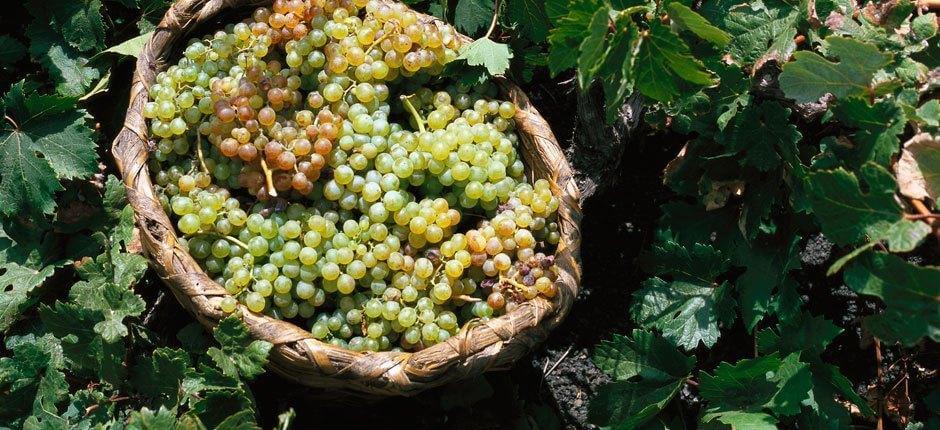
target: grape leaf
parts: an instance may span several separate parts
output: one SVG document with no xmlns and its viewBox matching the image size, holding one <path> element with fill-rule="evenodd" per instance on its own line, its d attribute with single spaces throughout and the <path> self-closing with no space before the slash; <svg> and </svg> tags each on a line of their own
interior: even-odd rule
<svg viewBox="0 0 940 430">
<path fill-rule="evenodd" d="M 101 380 L 115 386 L 120 384 L 124 376 L 123 361 L 126 347 L 122 342 L 106 343 L 100 334 L 96 333 L 94 328 L 103 318 L 100 312 L 85 309 L 75 303 L 63 303 L 58 301 L 51 306 L 41 305 L 38 313 L 47 330 L 62 339 L 62 348 L 70 370 L 80 375 L 95 375 Z"/>
<path fill-rule="evenodd" d="M 29 51 L 31 56 L 37 59 L 50 74 L 56 84 L 56 91 L 63 96 L 78 97 L 84 94 L 100 76 L 99 70 L 87 66 L 89 60 L 71 46 L 46 23 L 34 20 L 27 30 L 27 34 L 30 40 Z"/>
<path fill-rule="evenodd" d="M 674 21 L 677 25 L 720 47 L 727 45 L 731 41 L 731 36 L 724 31 L 714 26 L 703 17 L 688 7 L 678 2 L 668 3 L 666 9 L 669 14 L 670 19 Z"/>
<path fill-rule="evenodd" d="M 605 37 L 608 31 L 609 13 L 609 9 L 605 8 L 599 8 L 592 17 L 588 28 L 588 32 L 586 36 L 579 46 L 580 54 L 578 61 L 578 76 L 580 88 L 587 88 L 593 79 L 594 74 L 603 62 L 605 50 Z"/>
<path fill-rule="evenodd" d="M 5 263 L 0 266 L 0 313 L 0 332 L 5 332 L 16 320 L 18 316 L 35 301 L 28 295 L 54 272 L 55 266 L 47 266 L 37 270 L 14 263 Z"/>
<path fill-rule="evenodd" d="M 770 309 L 772 292 L 783 285 L 790 271 L 799 267 L 799 236 L 789 236 L 789 243 L 773 243 L 750 246 L 740 252 L 735 264 L 748 268 L 736 281 L 736 285 L 740 298 L 739 302 L 745 326 L 750 333 L 756 325 Z"/>
<path fill-rule="evenodd" d="M 28 420 L 38 422 L 37 414 L 49 419 L 44 410 L 56 411 L 55 404 L 64 396 L 68 389 L 62 370 L 64 366 L 61 348 L 58 347 L 58 340 L 48 334 L 41 336 L 30 334 L 22 336 L 11 336 L 5 340 L 6 349 L 10 351 L 10 356 L 0 357 L 0 392 L 4 393 L 3 402 L 0 402 L 0 418 L 4 419 L 5 424 L 12 424 L 9 419 L 29 416 Z"/>
<path fill-rule="evenodd" d="M 26 54 L 26 47 L 19 41 L 7 35 L 0 35 L 0 65 L 11 65 L 20 60 Z"/>
<path fill-rule="evenodd" d="M 459 0 L 454 11 L 454 23 L 457 28 L 470 35 L 476 34 L 479 30 L 487 28 L 493 15 L 493 8 L 494 4 L 492 0 Z"/>
<path fill-rule="evenodd" d="M 904 195 L 910 198 L 919 199 L 929 198 L 935 201 L 940 193 L 940 138 L 935 138 L 925 132 L 914 136 L 904 144 L 901 157 L 896 166 L 900 191 Z"/>
<path fill-rule="evenodd" d="M 758 352 L 766 354 L 776 352 L 787 354 L 794 352 L 804 351 L 803 357 L 821 354 L 836 336 L 840 334 L 843 330 L 821 316 L 814 316 L 804 311 L 800 313 L 794 318 L 786 319 L 777 324 L 776 331 L 768 329 L 759 332 L 757 338 Z"/>
<path fill-rule="evenodd" d="M 160 406 L 158 410 L 154 411 L 144 406 L 141 410 L 132 412 L 128 418 L 126 429 L 130 430 L 151 430 L 176 428 L 177 418 L 177 414 L 175 409 L 168 409 L 164 406 Z"/>
<path fill-rule="evenodd" d="M 844 274 L 845 283 L 856 292 L 881 298 L 886 306 L 884 312 L 866 317 L 863 322 L 864 326 L 876 336 L 890 342 L 898 341 L 910 346 L 924 337 L 940 342 L 940 312 L 938 312 L 937 297 L 940 297 L 940 267 L 913 265 L 896 256 L 883 253 L 871 253 L 864 256 L 847 268 Z"/>
<path fill-rule="evenodd" d="M 127 40 L 117 45 L 110 47 L 100 53 L 115 53 L 120 55 L 138 57 L 152 36 L 153 32 L 148 32 Z"/>
<path fill-rule="evenodd" d="M 715 420 L 728 425 L 733 429 L 764 430 L 774 430 L 778 429 L 777 420 L 769 414 L 758 412 L 729 411 L 724 412 L 708 413 L 703 416 L 702 421 L 706 423 Z"/>
<path fill-rule="evenodd" d="M 579 55 L 579 46 L 588 32 L 588 26 L 594 14 L 600 5 L 592 0 L 572 0 L 561 11 L 567 12 L 563 15 L 558 15 L 554 20 L 556 25 L 550 32 L 548 39 L 551 47 L 548 58 L 548 65 L 550 72 L 554 76 L 565 70 L 576 66 Z M 545 6 L 548 13 L 552 16 L 552 4 L 550 3 Z"/>
<path fill-rule="evenodd" d="M 844 124 L 858 130 L 849 136 L 852 143 L 851 148 L 841 150 L 838 155 L 849 167 L 858 167 L 867 162 L 871 161 L 887 167 L 892 164 L 892 158 L 898 151 L 900 145 L 899 134 L 903 133 L 907 121 L 902 110 L 896 104 L 889 101 L 879 101 L 870 106 L 867 101 L 857 98 L 851 98 L 841 101 L 832 110 L 835 117 Z"/>
<path fill-rule="evenodd" d="M 263 367 L 267 362 L 267 355 L 272 346 L 269 342 L 258 340 L 252 340 L 246 325 L 236 317 L 229 317 L 220 321 L 213 331 L 214 336 L 221 345 L 221 349 L 213 347 L 208 350 L 208 354 L 225 375 L 232 377 L 242 376 L 249 379 L 263 373 Z"/>
<path fill-rule="evenodd" d="M 688 357 L 677 351 L 673 345 L 655 333 L 639 330 L 634 330 L 631 337 L 615 335 L 611 341 L 601 343 L 596 348 L 594 360 L 598 367 L 615 378 L 615 382 L 602 386 L 590 404 L 589 417 L 593 423 L 600 425 L 612 425 L 617 428 L 633 428 L 647 421 L 662 410 L 684 384 L 695 362 L 694 357 Z"/>
<path fill-rule="evenodd" d="M 457 59 L 465 59 L 470 66 L 484 66 L 489 74 L 494 76 L 503 74 L 508 69 L 510 64 L 509 60 L 514 56 L 507 45 L 495 42 L 487 38 L 481 38 L 463 47 L 460 54 Z"/>
<path fill-rule="evenodd" d="M 801 402 L 808 398 L 812 387 L 811 374 L 807 364 L 800 361 L 800 353 L 793 353 L 782 359 L 776 353 L 752 359 L 743 359 L 732 365 L 726 362 L 721 363 L 711 374 L 705 373 L 700 374 L 700 395 L 709 402 L 708 412 L 725 412 L 734 411 L 761 412 L 766 408 L 781 416 L 793 415 L 799 412 Z"/>
<path fill-rule="evenodd" d="M 47 22 L 60 33 L 64 40 L 74 48 L 80 51 L 86 51 L 104 48 L 106 26 L 101 12 L 102 4 L 100 0 L 54 0 L 52 1 L 30 1 L 29 6 L 30 13 L 36 17 L 36 21 Z"/>
<path fill-rule="evenodd" d="M 795 47 L 793 40 L 799 15 L 798 8 L 780 0 L 766 0 L 759 3 L 734 0 L 704 2 L 700 11 L 702 15 L 712 23 L 732 34 L 733 38 L 726 48 L 732 59 L 740 65 L 752 64 L 762 57 L 769 55 L 787 58 Z"/>
<path fill-rule="evenodd" d="M 832 62 L 814 52 L 808 51 L 799 51 L 793 54 L 794 61 L 784 65 L 779 78 L 780 87 L 786 96 L 800 103 L 816 102 L 825 94 L 830 93 L 839 98 L 864 95 L 869 91 L 872 78 L 875 72 L 887 65 L 894 56 L 889 53 L 882 53 L 876 46 L 840 36 L 830 36 L 825 39 L 824 46 L 827 56 L 838 59 L 838 62 Z"/>
<path fill-rule="evenodd" d="M 684 378 L 689 374 L 695 362 L 694 358 L 688 357 L 677 351 L 673 345 L 655 333 L 639 330 L 634 330 L 631 337 L 614 334 L 611 340 L 602 342 L 595 347 L 595 353 L 593 360 L 598 367 L 618 380 L 624 381 L 638 376 L 648 380 L 659 381 L 669 381 Z"/>
<path fill-rule="evenodd" d="M 701 341 L 707 348 L 715 344 L 719 335 L 717 321 L 716 303 L 725 285 L 718 287 L 698 285 L 682 281 L 668 282 L 660 278 L 652 278 L 643 283 L 643 287 L 634 293 L 635 301 L 631 308 L 632 317 L 643 327 L 660 329 L 667 339 L 687 350 L 695 349 Z"/>
<path fill-rule="evenodd" d="M 545 40 L 549 31 L 549 26 L 548 17 L 543 2 L 536 0 L 509 0 L 506 4 L 506 8 L 505 17 L 516 26 L 517 30 L 525 37 L 534 42 L 540 42 Z"/>
<path fill-rule="evenodd" d="M 725 272 L 729 267 L 730 260 L 712 246 L 699 243 L 695 243 L 688 247 L 681 245 L 674 239 L 671 231 L 657 231 L 657 239 L 650 251 L 642 254 L 640 260 L 644 267 L 645 271 L 655 275 L 669 275 L 678 280 L 693 282 L 711 283 L 717 276 Z"/>
<path fill-rule="evenodd" d="M 135 368 L 130 381 L 140 393 L 153 399 L 159 404 L 165 406 L 173 406 L 177 404 L 180 387 L 186 371 L 191 365 L 189 356 L 182 350 L 167 348 L 157 348 L 148 356 L 141 359 Z"/>
<path fill-rule="evenodd" d="M 908 224 L 912 222 L 904 219 L 901 208 L 894 198 L 896 182 L 887 170 L 875 163 L 866 163 L 861 169 L 858 176 L 841 168 L 834 170 L 813 172 L 809 174 L 810 196 L 813 209 L 827 237 L 839 244 L 848 245 L 862 242 L 886 240 L 892 249 L 912 249 L 911 244 L 918 243 L 926 236 L 923 229 Z M 867 191 L 862 191 L 860 180 L 864 182 Z"/>
<path fill-rule="evenodd" d="M 689 48 L 677 35 L 657 20 L 652 22 L 648 32 L 642 40 L 635 65 L 635 84 L 637 89 L 646 96 L 659 101 L 669 101 L 679 95 L 678 82 L 685 81 L 698 86 L 709 86 L 716 83 L 711 74 L 701 62 L 691 55 Z"/>
<path fill-rule="evenodd" d="M 737 115 L 732 136 L 726 144 L 733 150 L 745 152 L 745 157 L 741 160 L 743 164 L 751 166 L 761 171 L 767 171 L 779 167 L 782 156 L 799 164 L 799 160 L 795 158 L 797 151 L 797 144 L 802 137 L 796 126 L 789 122 L 790 110 L 775 102 L 766 102 L 759 104 L 751 104 Z"/>
<path fill-rule="evenodd" d="M 646 422 L 663 409 L 666 405 L 678 392 L 684 381 L 667 381 L 643 380 L 637 382 L 619 381 L 599 387 L 596 397 L 592 399 L 589 408 L 588 417 L 593 423 L 603 427 L 610 426 L 614 428 L 633 429 Z"/>
<path fill-rule="evenodd" d="M 87 177 L 97 171 L 97 156 L 91 130 L 85 124 L 85 111 L 74 108 L 72 99 L 36 94 L 33 86 L 21 81 L 11 88 L 2 100 L 2 108 L 9 121 L 0 128 L 0 165 L 4 166 L 0 177 L 0 197 L 5 203 L 0 210 L 5 216 L 20 213 L 38 215 L 51 213 L 55 205 L 52 194 L 62 189 L 58 179 Z"/>
</svg>

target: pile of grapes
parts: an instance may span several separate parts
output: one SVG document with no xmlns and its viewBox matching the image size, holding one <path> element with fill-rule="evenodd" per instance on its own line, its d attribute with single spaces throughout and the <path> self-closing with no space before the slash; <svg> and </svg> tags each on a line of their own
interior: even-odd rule
<svg viewBox="0 0 940 430">
<path fill-rule="evenodd" d="M 271 8 L 258 8 L 249 19 L 189 44 L 179 62 L 157 76 L 144 110 L 155 143 L 149 165 L 165 210 L 176 220 L 182 243 L 207 272 L 232 295 L 221 301 L 222 312 L 236 312 L 239 302 L 249 310 L 306 326 L 315 338 L 356 351 L 418 350 L 448 339 L 468 321 L 494 318 L 539 295 L 550 298 L 557 294 L 553 249 L 560 239 L 556 217 L 559 202 L 545 179 L 527 184 L 512 121 L 516 106 L 492 99 L 497 90 L 490 84 L 467 87 L 449 84 L 442 75 L 444 65 L 456 58 L 461 43 L 451 26 L 422 20 L 406 7 L 365 0 L 276 0 Z"/>
</svg>

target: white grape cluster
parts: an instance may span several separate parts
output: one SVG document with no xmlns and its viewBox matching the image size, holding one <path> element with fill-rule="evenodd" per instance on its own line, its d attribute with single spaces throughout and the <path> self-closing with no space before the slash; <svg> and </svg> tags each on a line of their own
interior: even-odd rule
<svg viewBox="0 0 940 430">
<path fill-rule="evenodd" d="M 488 84 L 470 88 L 446 85 L 438 75 L 460 47 L 454 31 L 448 26 L 423 22 L 407 8 L 370 1 L 277 0 L 271 9 L 258 9 L 249 20 L 190 43 L 179 63 L 158 76 L 144 111 L 156 140 L 151 166 L 165 209 L 175 217 L 184 245 L 209 274 L 231 294 L 219 303 L 224 313 L 238 312 L 240 302 L 249 311 L 306 324 L 315 338 L 357 351 L 418 350 L 443 341 L 456 334 L 468 320 L 493 318 L 539 295 L 552 299 L 557 293 L 556 270 L 550 252 L 561 238 L 556 216 L 560 202 L 545 179 L 527 183 L 513 123 L 516 106 L 493 99 L 495 88 Z"/>
</svg>

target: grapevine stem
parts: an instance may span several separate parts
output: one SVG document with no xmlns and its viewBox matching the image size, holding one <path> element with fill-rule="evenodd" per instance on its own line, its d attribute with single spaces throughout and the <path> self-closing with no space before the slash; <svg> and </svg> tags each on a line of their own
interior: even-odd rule
<svg viewBox="0 0 940 430">
<path fill-rule="evenodd" d="M 367 56 L 371 51 L 375 47 L 387 38 L 393 34 L 394 33 L 390 31 L 388 32 L 387 32 L 377 39 L 369 46 L 365 52 Z"/>
<path fill-rule="evenodd" d="M 420 132 L 425 132 L 424 121 L 416 109 L 411 103 L 409 98 L 413 96 L 401 96 L 402 102 L 412 115 L 416 121 Z"/>
<path fill-rule="evenodd" d="M 260 160 L 260 164 L 265 177 L 265 181 L 268 194 L 272 197 L 277 197 L 277 192 L 274 187 L 272 173 L 263 157 Z"/>
<path fill-rule="evenodd" d="M 489 38 L 491 34 L 494 30 L 497 24 L 498 12 L 500 4 L 500 0 L 496 0 L 494 6 L 494 11 L 492 19 L 489 27 L 486 33 L 482 38 Z"/>
<path fill-rule="evenodd" d="M 201 168 L 204 173 L 208 174 L 209 172 L 204 159 L 201 143 L 201 135 L 197 130 L 197 143 L 196 147 L 197 151 L 197 156 L 200 163 Z"/>
<path fill-rule="evenodd" d="M 4 115 L 4 118 L 13 125 L 16 130 L 19 130 L 20 128 L 18 124 L 8 115 Z"/>
<path fill-rule="evenodd" d="M 248 245 L 236 238 L 230 235 L 223 235 L 217 232 L 211 231 L 201 231 L 192 235 L 200 234 L 205 235 L 216 236 L 234 243 L 245 250 L 245 251 L 249 251 Z"/>
</svg>

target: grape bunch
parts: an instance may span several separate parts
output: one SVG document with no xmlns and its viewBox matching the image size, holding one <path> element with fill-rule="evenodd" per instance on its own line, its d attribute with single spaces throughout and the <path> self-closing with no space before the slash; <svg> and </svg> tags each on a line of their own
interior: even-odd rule
<svg viewBox="0 0 940 430">
<path fill-rule="evenodd" d="M 460 43 L 452 27 L 423 19 L 403 6 L 363 0 L 276 0 L 271 8 L 258 8 L 249 19 L 189 43 L 179 61 L 157 76 L 143 111 L 155 140 L 150 165 L 163 207 L 174 217 L 184 245 L 210 276 L 229 293 L 219 304 L 224 313 L 251 311 L 305 325 L 316 339 L 356 351 L 418 350 L 449 339 L 470 321 L 497 317 L 538 296 L 555 298 L 557 273 L 551 253 L 561 239 L 556 213 L 560 203 L 547 180 L 527 181 L 513 121 L 516 105 L 496 99 L 496 88 L 488 83 L 471 87 L 449 84 L 442 67 L 456 58 Z"/>
</svg>

